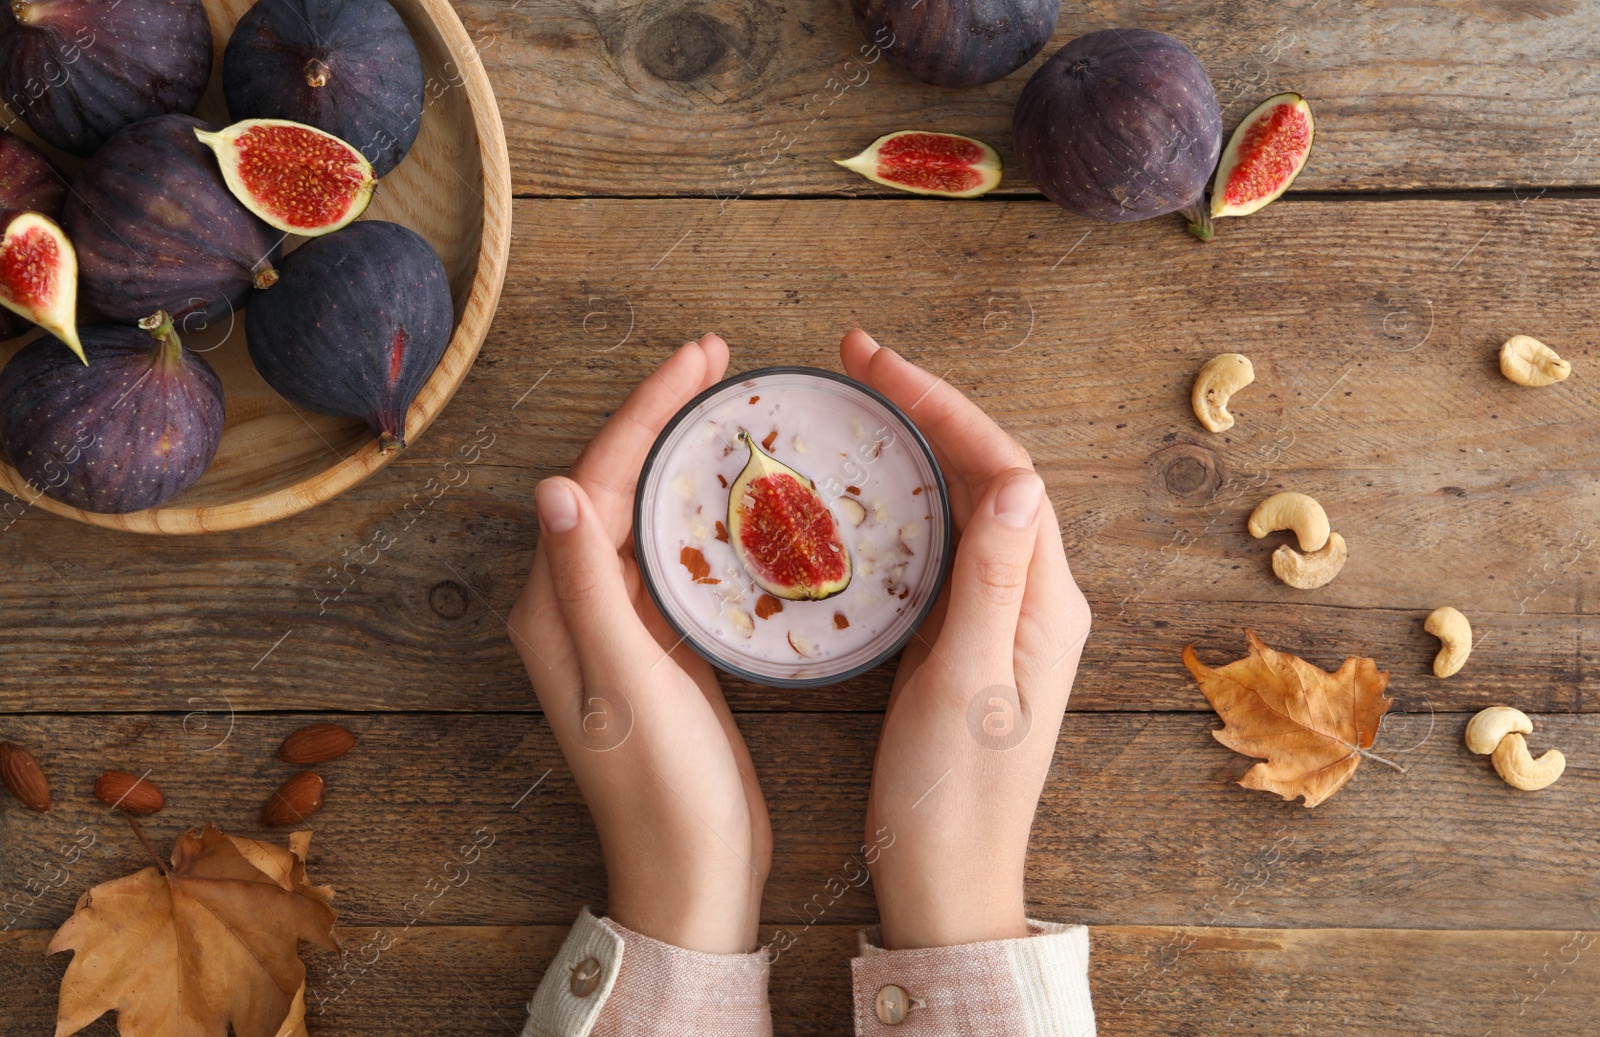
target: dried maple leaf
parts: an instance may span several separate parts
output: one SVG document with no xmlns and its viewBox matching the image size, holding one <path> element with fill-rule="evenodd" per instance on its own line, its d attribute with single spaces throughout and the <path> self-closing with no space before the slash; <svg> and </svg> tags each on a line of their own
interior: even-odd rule
<svg viewBox="0 0 1600 1037">
<path fill-rule="evenodd" d="M 300 939 L 337 951 L 330 888 L 310 886 L 304 863 L 310 832 L 292 834 L 288 848 L 226 835 L 209 824 L 201 833 L 190 831 L 176 839 L 170 869 L 151 868 L 95 886 L 81 897 L 72 916 L 57 931 L 46 952 L 76 951 L 61 983 L 56 1037 L 75 1033 L 113 1009 L 122 1037 L 227 1037 L 230 1023 L 237 1037 L 303 1037 L 305 969 L 297 954 Z"/>
<path fill-rule="evenodd" d="M 1225 726 L 1211 732 L 1219 742 L 1242 754 L 1267 761 L 1253 766 L 1238 783 L 1244 787 L 1272 791 L 1287 799 L 1303 796 L 1305 807 L 1316 807 L 1352 777 L 1364 752 L 1374 744 L 1380 720 L 1394 702 L 1383 694 L 1390 676 L 1368 658 L 1350 657 L 1332 674 L 1293 655 L 1268 648 L 1248 629 L 1249 656 L 1214 670 L 1199 662 L 1191 646 L 1185 647 L 1182 658 Z"/>
</svg>

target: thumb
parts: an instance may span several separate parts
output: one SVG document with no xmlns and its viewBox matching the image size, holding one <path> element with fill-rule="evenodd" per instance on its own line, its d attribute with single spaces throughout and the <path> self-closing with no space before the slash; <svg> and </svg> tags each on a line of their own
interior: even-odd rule
<svg viewBox="0 0 1600 1037">
<path fill-rule="evenodd" d="M 1036 538 L 1036 527 L 1045 492 L 1040 476 L 1024 468 L 1005 470 L 994 479 L 973 512 L 957 548 L 952 575 L 952 591 L 940 638 L 940 653 L 945 659 L 960 660 L 958 666 L 977 669 L 971 676 L 978 680 L 994 680 L 1010 673 L 1018 622 Z"/>
<path fill-rule="evenodd" d="M 569 478 L 550 476 L 536 486 L 536 504 L 540 525 L 540 540 L 549 565 L 554 591 L 587 681 L 613 683 L 656 645 L 638 620 L 627 590 L 615 545 L 582 486 Z"/>
</svg>

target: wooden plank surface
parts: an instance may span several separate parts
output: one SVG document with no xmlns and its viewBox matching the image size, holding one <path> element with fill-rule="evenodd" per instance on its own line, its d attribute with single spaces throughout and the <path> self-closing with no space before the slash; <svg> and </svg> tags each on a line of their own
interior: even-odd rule
<svg viewBox="0 0 1600 1037">
<path fill-rule="evenodd" d="M 0 736 L 36 750 L 55 782 L 57 807 L 45 816 L 0 803 L 0 1034 L 49 1034 L 63 960 L 41 952 L 81 891 L 148 860 L 123 821 L 88 795 L 105 766 L 151 772 L 171 804 L 144 826 L 158 847 L 207 818 L 252 835 L 261 800 L 292 770 L 271 757 L 279 738 L 312 717 L 336 718 L 361 735 L 355 752 L 322 768 L 332 789 L 312 842 L 312 875 L 337 887 L 348 960 L 311 953 L 313 1034 L 519 1032 L 527 999 L 580 904 L 605 905 L 605 878 L 595 832 L 502 628 L 534 550 L 533 485 L 566 467 L 628 390 L 684 338 L 715 329 L 731 341 L 735 370 L 777 362 L 834 366 L 837 337 L 859 324 L 969 393 L 1032 451 L 1061 515 L 1067 549 L 1097 617 L 1034 828 L 1027 886 L 1033 915 L 1092 924 L 1092 985 L 1102 1035 L 1587 1034 L 1600 1004 L 1600 710 L 1595 699 L 1600 490 L 1592 303 L 1600 253 L 1599 0 L 1448 0 L 1430 5 L 1067 0 L 1051 50 L 1108 24 L 1161 29 L 1189 42 L 1213 75 L 1229 126 L 1267 93 L 1300 89 L 1316 105 L 1319 144 L 1290 198 L 1198 245 L 1172 219 L 1115 228 L 1080 221 L 1038 198 L 1013 159 L 1010 110 L 1030 71 L 969 92 L 930 89 L 871 59 L 841 0 L 460 0 L 457 6 L 500 99 L 512 152 L 516 234 L 502 306 L 475 370 L 429 434 L 373 480 L 314 512 L 261 529 L 205 538 L 140 539 L 74 525 L 0 500 Z M 875 920 L 871 888 L 847 891 L 809 928 L 802 913 L 857 848 L 888 668 L 832 688 L 798 693 L 724 681 L 769 796 L 777 844 L 762 934 L 801 933 L 772 971 L 776 1033 L 795 1037 L 849 1033 L 848 965 L 857 926 Z M 1408 772 L 1365 761 L 1350 785 L 1314 811 L 1233 784 L 1251 762 L 1225 749 L 1178 652 L 1190 642 L 1213 664 L 1238 656 L 1244 627 L 1327 668 L 1360 653 L 1390 670 L 1397 706 L 1376 747 Z M 995 198 L 959 206 L 896 197 L 832 165 L 883 132 L 920 125 L 967 133 L 997 145 L 1008 169 Z M 1242 526 L 1256 499 L 1283 487 L 1314 493 L 1352 547 L 1347 571 L 1317 593 L 1283 588 Z M 1460 745 L 1467 717 L 1493 701 L 1535 713 L 1534 747 L 1565 751 L 1568 773 L 1540 794 L 1514 792 Z M 1200 430 L 1186 400 L 1198 364 L 1222 350 L 1251 355 L 1258 381 L 1234 400 L 1239 426 L 1221 437 Z M 1495 348 L 1519 331 L 1550 341 L 1577 369 L 1560 387 L 1524 391 L 1497 374 Z M 1446 602 L 1472 616 L 1479 641 L 1462 675 L 1436 681 L 1421 617 Z M 455 846 L 489 832 L 495 840 L 461 885 L 416 907 Z M 435 499 L 423 487 L 477 443 L 467 481 Z M 363 971 L 361 954 L 380 927 L 401 939 Z M 63 846 L 94 840 L 69 866 Z"/>
<path fill-rule="evenodd" d="M 1092 923 L 1560 929 L 1600 896 L 1600 833 L 1582 820 L 1600 814 L 1600 715 L 1537 715 L 1533 749 L 1560 748 L 1570 760 L 1562 780 L 1537 796 L 1512 790 L 1463 747 L 1464 713 L 1386 721 L 1375 751 L 1408 767 L 1406 775 L 1365 760 L 1349 785 L 1315 811 L 1234 784 L 1252 762 L 1223 748 L 1209 734 L 1218 721 L 1196 714 L 1096 713 L 1068 717 L 1035 822 L 1027 887 L 1034 913 Z M 397 925 L 455 848 L 483 832 L 494 841 L 459 889 L 431 903 L 423 920 L 431 924 L 555 924 L 569 920 L 582 903 L 604 903 L 604 871 L 593 824 L 543 721 L 483 714 L 335 715 L 360 735 L 355 751 L 319 769 L 329 784 L 328 805 L 315 817 L 311 875 L 337 888 L 341 919 L 355 925 Z M 82 889 L 150 863 L 123 820 L 90 797 L 94 780 L 106 767 L 146 774 L 168 795 L 169 807 L 142 826 L 163 853 L 180 832 L 209 820 L 240 835 L 272 836 L 256 822 L 261 803 L 294 769 L 272 757 L 278 742 L 307 716 L 199 714 L 10 717 L 3 736 L 35 752 L 54 782 L 56 807 L 46 815 L 0 808 L 0 881 L 17 926 L 48 929 L 63 921 Z M 747 715 L 740 721 L 768 797 L 775 834 L 775 859 L 762 914 L 772 925 L 792 922 L 859 849 L 878 723 L 856 714 Z M 854 890 L 827 907 L 828 921 L 867 923 L 875 918 L 871 895 Z M 59 878 L 60 846 L 93 842 Z M 930 759 L 929 785 L 945 768 Z"/>
<path fill-rule="evenodd" d="M 1481 1037 L 1485 1034 L 1563 1035 L 1588 1033 L 1600 950 L 1593 919 L 1573 921 L 1578 931 L 1263 930 L 1220 927 L 1092 927 L 1090 981 L 1101 1037 L 1228 1033 L 1248 1037 L 1366 1037 L 1378 1033 L 1403 1033 L 1417 1037 Z M 403 935 L 361 927 L 341 927 L 340 938 L 352 955 L 343 964 L 333 954 L 308 951 L 308 1014 L 313 1033 L 481 1035 L 519 1034 L 528 1000 L 566 933 L 566 926 L 418 927 Z M 775 1035 L 786 1037 L 851 1033 L 848 959 L 855 953 L 855 928 L 825 923 L 791 935 L 794 944 L 773 965 L 771 988 Z M 0 1026 L 9 1037 L 43 1037 L 53 1032 L 56 990 L 66 957 L 45 958 L 46 932 L 0 933 L 0 980 L 8 994 L 0 1006 Z M 761 939 L 771 941 L 777 929 L 765 927 Z M 1434 994 L 1452 991 L 1447 1007 Z M 88 1033 L 110 1033 L 103 1023 Z"/>
<path fill-rule="evenodd" d="M 255 530 L 200 538 L 138 539 L 69 524 L 35 511 L 1 521 L 0 555 L 13 573 L 0 641 L 17 710 L 184 710 L 190 697 L 226 694 L 237 709 L 535 709 L 501 621 L 519 591 L 536 539 L 531 493 L 539 477 L 563 470 L 634 383 L 685 337 L 715 327 L 733 343 L 735 369 L 782 361 L 834 366 L 840 332 L 859 323 L 973 396 L 1032 451 L 1052 491 L 1076 575 L 1097 613 L 1072 709 L 1205 709 L 1178 657 L 1185 642 L 1225 659 L 1241 647 L 1243 627 L 1331 668 L 1348 654 L 1369 654 L 1394 673 L 1400 709 L 1471 710 L 1501 699 L 1546 712 L 1591 709 L 1594 664 L 1600 460 L 1591 287 L 1600 253 L 1600 201 L 1546 198 L 1533 201 L 1286 202 L 1223 229 L 1204 247 L 1167 222 L 1084 231 L 1048 203 L 780 202 L 519 201 L 511 277 L 493 334 L 452 407 L 402 461 L 317 512 Z M 1242 527 L 1256 500 L 1284 486 L 1316 494 L 1352 547 L 1345 574 L 1320 592 L 1292 592 L 1269 573 L 1270 542 L 1252 541 Z M 1226 349 L 1253 356 L 1258 380 L 1234 399 L 1239 425 L 1220 437 L 1201 430 L 1188 408 L 1188 385 L 1203 358 Z M 830 689 L 792 693 L 728 682 L 737 710 L 881 710 L 888 671 Z M 1494 361 L 1498 343 L 1516 331 L 1538 334 L 1575 362 L 1577 374 L 1557 387 L 1530 391 L 1503 380 Z M 1446 682 L 1427 675 L 1435 645 L 1420 620 L 1443 602 L 1471 615 L 1481 639 L 1466 672 Z M 433 500 L 422 487 L 465 449 L 487 441 L 465 484 Z M 371 548 L 380 532 L 397 538 L 388 552 Z"/>
<path fill-rule="evenodd" d="M 1600 182 L 1600 155 L 1590 114 L 1600 92 L 1600 71 L 1593 59 L 1600 35 L 1595 0 L 1451 0 L 1423 5 L 1380 0 L 1353 5 L 1304 0 L 1273 3 L 1066 0 L 1055 36 L 1039 57 L 1001 82 L 966 90 L 937 89 L 918 82 L 877 60 L 842 0 L 790 0 L 778 5 L 722 0 L 468 0 L 458 5 L 477 50 L 462 59 L 482 61 L 503 104 L 515 192 L 521 195 L 714 195 L 724 198 L 821 193 L 872 196 L 883 190 L 833 165 L 891 130 L 927 127 L 979 137 L 997 146 L 1008 169 L 1001 193 L 1033 193 L 1011 150 L 1011 111 L 1028 76 L 1053 52 L 1081 33 L 1114 26 L 1150 28 L 1176 35 L 1195 51 L 1211 75 L 1229 129 L 1261 99 L 1287 89 L 1311 98 L 1318 122 L 1316 150 L 1295 191 L 1527 188 L 1528 192 Z"/>
</svg>

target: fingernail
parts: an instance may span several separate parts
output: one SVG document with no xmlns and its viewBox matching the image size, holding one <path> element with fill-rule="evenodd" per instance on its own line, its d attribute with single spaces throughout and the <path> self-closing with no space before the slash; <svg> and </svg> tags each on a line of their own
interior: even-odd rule
<svg viewBox="0 0 1600 1037">
<path fill-rule="evenodd" d="M 869 342 L 876 349 L 882 348 L 875 338 L 861 329 L 857 329 Z"/>
<path fill-rule="evenodd" d="M 577 499 L 570 488 L 564 483 L 546 480 L 540 483 L 536 490 L 536 505 L 541 527 L 547 532 L 559 534 L 568 532 L 575 528 L 579 520 Z"/>
<path fill-rule="evenodd" d="M 1035 473 L 1027 473 L 1014 477 L 1004 485 L 996 495 L 994 507 L 997 520 L 1002 524 L 1012 529 L 1023 529 L 1031 524 L 1039 508 L 1043 495 L 1043 483 Z"/>
</svg>

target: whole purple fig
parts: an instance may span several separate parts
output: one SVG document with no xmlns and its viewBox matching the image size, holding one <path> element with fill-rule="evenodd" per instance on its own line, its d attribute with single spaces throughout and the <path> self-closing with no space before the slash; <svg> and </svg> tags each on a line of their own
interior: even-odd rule
<svg viewBox="0 0 1600 1037">
<path fill-rule="evenodd" d="M 65 205 L 62 222 L 78 253 L 81 298 L 110 318 L 134 322 L 163 309 L 190 332 L 242 309 L 253 287 L 263 287 L 276 281 L 274 262 L 282 236 L 253 214 L 229 191 L 212 151 L 196 137 L 195 130 L 216 128 L 189 116 L 167 115 L 139 122 L 118 133 L 84 166 Z"/>
<path fill-rule="evenodd" d="M 1082 35 L 1062 48 L 1035 72 L 1019 96 L 1014 115 L 1014 144 L 1024 172 L 1053 202 L 1078 215 L 1110 222 L 1126 222 L 1182 211 L 1196 236 L 1210 237 L 1210 221 L 1203 194 L 1222 148 L 1222 120 L 1214 89 L 1202 64 L 1183 43 L 1162 33 L 1140 29 L 1105 29 Z"/>
<path fill-rule="evenodd" d="M 314 126 L 338 137 L 360 150 L 382 178 L 404 157 L 419 132 L 427 85 L 419 52 L 401 16 L 387 0 L 257 0 L 240 19 L 223 55 L 223 84 L 230 115 L 235 121 L 258 118 L 286 119 Z"/>
<path fill-rule="evenodd" d="M 947 87 L 970 87 L 998 81 L 1025 64 L 1039 52 L 1055 30 L 1062 0 L 851 0 L 855 16 L 871 43 L 878 45 L 889 64 L 929 84 Z"/>
<path fill-rule="evenodd" d="M 291 403 L 323 415 L 363 419 L 378 436 L 384 452 L 406 445 L 406 412 L 450 344 L 454 320 L 452 298 L 444 265 L 428 242 L 410 228 L 370 219 L 309 241 L 283 259 L 279 284 L 256 294 L 245 314 L 249 354 L 265 382 Z"/>
<path fill-rule="evenodd" d="M 12 0 L 0 5 L 0 83 L 5 101 L 47 142 L 69 152 L 87 157 L 125 126 L 155 115 L 192 112 L 209 80 L 213 55 L 211 26 L 202 0 Z"/>
<path fill-rule="evenodd" d="M 74 507 L 97 513 L 126 513 L 160 505 L 196 482 L 214 456 L 223 430 L 224 408 L 221 382 L 203 357 L 183 348 L 170 318 L 162 312 L 137 326 L 102 324 L 82 327 L 79 334 L 89 361 L 86 367 L 53 337 L 40 337 L 21 349 L 0 372 L 0 448 L 21 476 L 45 495 Z"/>
</svg>

